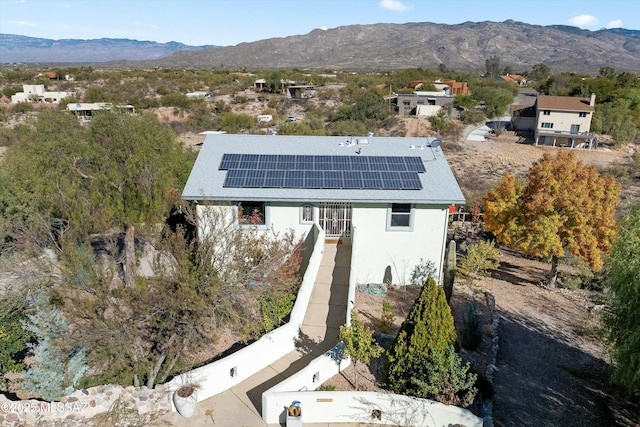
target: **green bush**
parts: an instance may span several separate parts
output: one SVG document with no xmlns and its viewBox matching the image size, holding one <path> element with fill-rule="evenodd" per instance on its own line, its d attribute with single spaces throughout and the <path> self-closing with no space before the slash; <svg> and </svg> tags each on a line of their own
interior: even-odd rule
<svg viewBox="0 0 640 427">
<path fill-rule="evenodd" d="M 482 316 L 478 309 L 475 298 L 465 304 L 464 313 L 460 335 L 460 340 L 462 347 L 472 351 L 478 348 L 482 341 L 483 334 L 482 325 Z"/>
<path fill-rule="evenodd" d="M 30 112 L 34 110 L 33 105 L 29 102 L 18 102 L 12 107 L 11 111 L 14 113 L 23 113 Z"/>
<path fill-rule="evenodd" d="M 260 309 L 262 315 L 264 331 L 268 332 L 280 326 L 285 318 L 290 314 L 293 307 L 296 296 L 286 292 L 274 293 L 266 293 L 259 299 Z"/>
<path fill-rule="evenodd" d="M 475 124 L 484 123 L 486 120 L 486 116 L 482 111 L 478 110 L 468 110 L 460 112 L 459 117 L 461 121 L 465 124 Z"/>
<path fill-rule="evenodd" d="M 437 401 L 444 404 L 465 407 L 473 403 L 478 390 L 474 387 L 478 376 L 470 371 L 470 363 L 464 363 L 453 347 L 449 346 L 444 353 L 435 353 L 432 357 L 423 360 L 418 369 L 411 378 L 412 389 L 416 391 L 412 395 L 423 398 Z"/>
<path fill-rule="evenodd" d="M 489 276 L 489 271 L 498 268 L 500 252 L 493 241 L 482 241 L 482 242 L 475 244 L 469 246 L 466 255 L 461 261 L 458 267 L 459 272 L 468 282 L 472 282 L 474 275 L 485 276 Z"/>
<path fill-rule="evenodd" d="M 179 93 L 171 93 L 162 96 L 160 101 L 163 106 L 171 106 L 179 108 L 186 109 L 191 105 L 191 101 L 185 94 Z"/>
<path fill-rule="evenodd" d="M 389 334 L 391 330 L 395 316 L 393 308 L 390 302 L 383 302 L 382 312 L 379 324 L 380 331 L 386 334 Z"/>
<path fill-rule="evenodd" d="M 448 348 L 456 342 L 456 336 L 453 318 L 442 288 L 438 286 L 433 278 L 429 277 L 422 289 L 420 294 L 412 306 L 406 319 L 403 323 L 398 334 L 391 344 L 387 352 L 387 361 L 384 368 L 384 382 L 389 390 L 396 393 L 419 396 L 421 392 L 415 388 L 414 377 L 424 371 L 424 365 L 433 358 L 438 358 L 445 354 Z"/>
</svg>

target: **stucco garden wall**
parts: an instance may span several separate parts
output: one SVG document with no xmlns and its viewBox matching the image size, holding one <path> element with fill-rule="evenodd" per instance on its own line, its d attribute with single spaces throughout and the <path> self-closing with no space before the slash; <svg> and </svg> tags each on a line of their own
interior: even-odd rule
<svg viewBox="0 0 640 427">
<path fill-rule="evenodd" d="M 104 385 L 76 391 L 57 402 L 45 402 L 33 399 L 29 400 L 12 401 L 0 393 L 0 426 L 15 427 L 22 426 L 39 427 L 81 427 L 89 425 L 128 426 L 141 426 L 147 424 L 170 410 L 169 396 L 166 385 L 160 385 L 153 389 L 131 387 L 124 387 L 116 385 Z"/>
</svg>

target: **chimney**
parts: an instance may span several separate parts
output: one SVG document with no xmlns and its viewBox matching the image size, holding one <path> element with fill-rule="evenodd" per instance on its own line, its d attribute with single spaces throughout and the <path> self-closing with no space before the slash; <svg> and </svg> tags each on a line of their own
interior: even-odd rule
<svg viewBox="0 0 640 427">
<path fill-rule="evenodd" d="M 592 93 L 590 97 L 590 100 L 589 105 L 591 106 L 595 106 L 595 100 L 596 96 L 595 93 Z"/>
</svg>

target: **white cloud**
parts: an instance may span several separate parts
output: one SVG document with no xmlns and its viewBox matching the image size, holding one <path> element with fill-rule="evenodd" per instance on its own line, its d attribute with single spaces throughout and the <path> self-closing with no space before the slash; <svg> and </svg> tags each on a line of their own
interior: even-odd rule
<svg viewBox="0 0 640 427">
<path fill-rule="evenodd" d="M 328 30 L 328 27 L 326 26 L 322 26 L 320 27 L 319 28 L 319 29 L 324 31 Z"/>
<path fill-rule="evenodd" d="M 398 0 L 381 0 L 379 4 L 382 8 L 394 11 L 400 12 L 404 11 L 408 9 L 408 7 Z"/>
<path fill-rule="evenodd" d="M 567 21 L 574 26 L 579 27 L 593 27 L 599 25 L 599 20 L 595 16 L 591 15 L 584 14 L 582 15 L 574 16 Z"/>
<path fill-rule="evenodd" d="M 19 26 L 24 26 L 35 27 L 38 25 L 34 22 L 26 21 L 20 20 L 22 21 L 9 21 L 9 24 Z"/>
<path fill-rule="evenodd" d="M 621 28 L 623 27 L 623 23 L 622 20 L 618 19 L 610 22 L 606 25 L 606 28 Z"/>
</svg>

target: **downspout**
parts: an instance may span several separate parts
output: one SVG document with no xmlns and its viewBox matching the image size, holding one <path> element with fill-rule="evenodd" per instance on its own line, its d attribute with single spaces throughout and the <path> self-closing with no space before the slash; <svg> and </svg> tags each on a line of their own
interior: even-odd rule
<svg viewBox="0 0 640 427">
<path fill-rule="evenodd" d="M 443 272 L 445 253 L 445 249 L 447 245 L 448 224 L 449 214 L 448 207 L 444 209 L 445 214 L 444 227 L 443 226 L 444 231 L 441 248 L 441 255 L 438 274 L 438 284 L 443 286 Z"/>
</svg>

